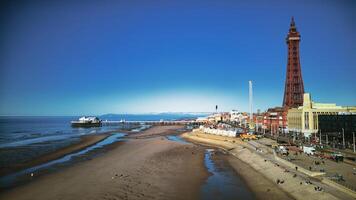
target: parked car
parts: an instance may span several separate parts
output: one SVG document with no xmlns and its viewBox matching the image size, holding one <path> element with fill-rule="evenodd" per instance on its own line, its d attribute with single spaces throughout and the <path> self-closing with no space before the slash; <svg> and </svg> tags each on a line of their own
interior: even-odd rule
<svg viewBox="0 0 356 200">
<path fill-rule="evenodd" d="M 315 153 L 315 148 L 313 147 L 303 146 L 302 149 L 303 147 L 303 152 L 308 155 L 314 155 Z"/>
<path fill-rule="evenodd" d="M 337 162 L 341 161 L 342 162 L 344 158 L 344 156 L 339 152 L 333 152 L 331 155 L 331 159 Z"/>
<path fill-rule="evenodd" d="M 286 146 L 278 146 L 276 149 L 276 151 L 283 155 L 288 155 L 288 150 Z"/>
</svg>

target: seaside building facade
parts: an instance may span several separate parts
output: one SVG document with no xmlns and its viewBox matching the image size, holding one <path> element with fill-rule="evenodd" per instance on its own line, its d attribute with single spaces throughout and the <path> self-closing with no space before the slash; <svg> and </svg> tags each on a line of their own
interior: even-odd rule
<svg viewBox="0 0 356 200">
<path fill-rule="evenodd" d="M 264 115 L 262 114 L 258 111 L 257 113 L 253 115 L 253 120 L 255 124 L 255 130 L 258 132 L 263 132 L 263 127 Z"/>
<path fill-rule="evenodd" d="M 309 137 L 312 133 L 317 133 L 319 128 L 318 115 L 337 115 L 344 112 L 356 112 L 356 107 L 346 107 L 338 106 L 334 103 L 319 103 L 313 102 L 309 93 L 305 93 L 303 99 L 303 105 L 296 108 L 292 108 L 288 110 L 287 119 L 288 117 L 288 130 L 291 132 L 300 133 L 304 134 L 305 137 Z"/>
<path fill-rule="evenodd" d="M 285 130 L 287 125 L 286 114 L 285 108 L 281 107 L 274 107 L 276 108 L 271 108 L 266 111 L 263 115 L 263 117 L 262 128 L 264 133 L 268 133 L 273 136 L 277 136 L 280 132 L 284 132 Z"/>
<path fill-rule="evenodd" d="M 239 122 L 242 115 L 242 114 L 237 111 L 238 110 L 233 110 L 231 111 L 230 112 L 230 121 L 233 122 Z"/>
<path fill-rule="evenodd" d="M 342 113 L 327 115 L 322 114 L 318 116 L 318 120 L 319 136 L 324 144 L 330 145 L 334 147 L 349 148 L 354 148 L 353 144 L 356 132 L 356 112 L 352 113 Z"/>
</svg>

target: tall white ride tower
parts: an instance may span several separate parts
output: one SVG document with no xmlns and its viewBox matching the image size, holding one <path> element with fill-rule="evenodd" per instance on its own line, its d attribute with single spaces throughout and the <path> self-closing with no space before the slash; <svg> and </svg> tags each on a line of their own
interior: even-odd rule
<svg viewBox="0 0 356 200">
<path fill-rule="evenodd" d="M 252 81 L 249 81 L 249 106 L 250 118 L 250 122 L 254 121 L 253 120 L 253 96 L 252 85 Z"/>
</svg>

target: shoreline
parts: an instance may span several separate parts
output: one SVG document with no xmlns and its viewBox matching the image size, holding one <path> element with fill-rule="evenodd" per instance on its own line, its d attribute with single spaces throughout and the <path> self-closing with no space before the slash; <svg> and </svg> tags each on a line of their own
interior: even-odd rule
<svg viewBox="0 0 356 200">
<path fill-rule="evenodd" d="M 269 199 L 272 195 L 265 195 L 271 192 L 288 197 L 283 199 L 313 199 L 317 200 L 326 199 L 339 199 L 341 195 L 333 196 L 338 192 L 333 190 L 331 195 L 330 190 L 331 188 L 324 185 L 328 190 L 328 191 L 319 192 L 314 190 L 314 184 L 319 185 L 323 184 L 316 182 L 313 184 L 303 184 L 311 178 L 298 174 L 297 176 L 293 176 L 295 172 L 291 169 L 286 171 L 287 168 L 271 158 L 268 157 L 266 153 L 259 153 L 255 151 L 255 148 L 248 143 L 244 142 L 237 138 L 231 138 L 206 134 L 196 131 L 198 132 L 189 132 L 182 134 L 182 137 L 195 143 L 206 144 L 224 149 L 229 153 L 231 157 L 230 161 L 236 170 L 239 171 L 243 178 L 247 180 L 247 184 L 252 188 L 258 198 L 265 199 Z M 276 179 L 285 180 L 283 184 L 276 184 Z M 270 198 L 274 200 L 279 198 Z M 272 184 L 274 188 L 270 188 Z M 244 167 L 243 164 L 247 164 Z M 254 173 L 257 176 L 253 176 Z"/>
<path fill-rule="evenodd" d="M 178 127 L 160 127 L 158 126 L 134 135 L 153 136 L 141 139 L 131 138 L 119 143 L 114 143 L 108 146 L 110 150 L 99 156 L 92 159 L 80 162 L 56 172 L 37 177 L 28 183 L 0 193 L 0 198 L 9 199 L 30 199 L 34 197 L 38 199 L 129 199 L 188 199 L 200 199 L 200 188 L 205 182 L 209 176 L 204 164 L 205 149 L 196 145 L 190 144 L 183 144 L 169 140 L 163 136 Z M 153 137 L 155 132 L 158 137 Z"/>
<path fill-rule="evenodd" d="M 52 161 L 73 153 L 75 153 L 85 149 L 86 148 L 96 144 L 104 140 L 110 136 L 115 133 L 122 133 L 129 134 L 125 137 L 130 138 L 137 138 L 135 137 L 144 138 L 153 137 L 157 136 L 162 135 L 162 136 L 171 134 L 173 131 L 177 132 L 176 128 L 177 129 L 182 127 L 180 126 L 175 126 L 171 127 L 176 130 L 169 130 L 169 132 L 162 133 L 158 135 L 149 130 L 154 126 L 151 127 L 138 132 L 133 132 L 132 130 L 122 129 L 114 130 L 101 133 L 93 135 L 86 135 L 79 137 L 79 141 L 68 145 L 64 147 L 57 149 L 52 152 L 39 156 L 33 159 L 20 164 L 16 164 L 6 168 L 0 167 L 0 177 L 4 177 L 20 171 Z M 113 144 L 104 147 L 110 149 Z"/>
<path fill-rule="evenodd" d="M 151 127 L 142 131 L 138 132 L 130 132 L 130 133 L 127 137 L 127 138 L 132 139 L 146 139 L 154 137 L 171 135 L 181 133 L 177 130 L 179 130 L 185 126 L 181 125 L 171 125 L 167 126 L 157 125 L 152 125 Z M 155 128 L 157 128 L 158 127 L 167 127 L 167 130 L 164 131 L 157 134 Z"/>
<path fill-rule="evenodd" d="M 230 155 L 224 150 L 216 147 L 206 146 L 202 146 L 206 148 L 206 158 L 207 162 L 206 166 L 212 174 L 208 179 L 202 187 L 202 191 L 205 198 L 202 199 L 237 199 L 256 200 L 256 194 L 249 186 L 240 174 L 234 168 L 229 161 Z"/>
<path fill-rule="evenodd" d="M 20 171 L 29 168 L 49 162 L 58 159 L 67 155 L 70 154 L 80 151 L 86 148 L 104 140 L 116 132 L 122 132 L 119 130 L 117 131 L 110 131 L 103 133 L 92 135 L 85 135 L 80 137 L 78 142 L 70 144 L 67 146 L 58 149 L 46 154 L 40 156 L 26 162 L 19 164 L 14 165 L 11 167 L 4 168 L 0 169 L 0 177 L 6 176 Z"/>
<path fill-rule="evenodd" d="M 243 180 L 251 191 L 253 192 L 256 198 L 261 200 L 266 199 L 272 199 L 270 200 L 279 199 L 295 199 L 286 192 L 282 190 L 275 185 L 275 183 L 270 180 L 269 180 L 261 173 L 260 173 L 249 166 L 248 164 L 241 160 L 231 155 L 229 155 L 228 159 L 227 159 L 231 166 Z M 268 194 L 268 196 L 265 195 Z"/>
<path fill-rule="evenodd" d="M 248 164 L 240 159 L 231 155 L 227 149 L 221 145 L 204 142 L 199 142 L 182 134 L 182 137 L 188 141 L 197 145 L 200 145 L 204 147 L 215 148 L 222 150 L 228 154 L 226 160 L 231 167 L 238 175 L 246 185 L 251 192 L 252 192 L 256 199 L 264 200 L 265 199 L 269 200 L 282 199 L 295 199 L 287 193 L 276 186 L 274 182 L 271 181 L 262 174 L 254 169 Z M 268 194 L 268 196 L 265 195 Z"/>
</svg>

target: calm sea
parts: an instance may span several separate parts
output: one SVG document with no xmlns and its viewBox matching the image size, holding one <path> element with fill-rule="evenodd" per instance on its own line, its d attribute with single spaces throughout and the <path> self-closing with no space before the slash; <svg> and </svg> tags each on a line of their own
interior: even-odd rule
<svg viewBox="0 0 356 200">
<path fill-rule="evenodd" d="M 81 136 L 86 135 L 98 134 L 119 129 L 120 125 L 112 126 L 107 126 L 88 128 L 75 128 L 71 127 L 70 121 L 79 119 L 76 115 L 71 117 L 0 117 L 0 165 L 3 169 L 13 165 L 19 164 L 32 159 L 51 152 L 77 142 Z M 108 114 L 99 117 L 103 120 L 138 120 L 147 121 L 164 119 L 165 120 L 172 120 L 193 118 L 204 115 L 174 114 L 132 115 L 123 115 Z"/>
</svg>

